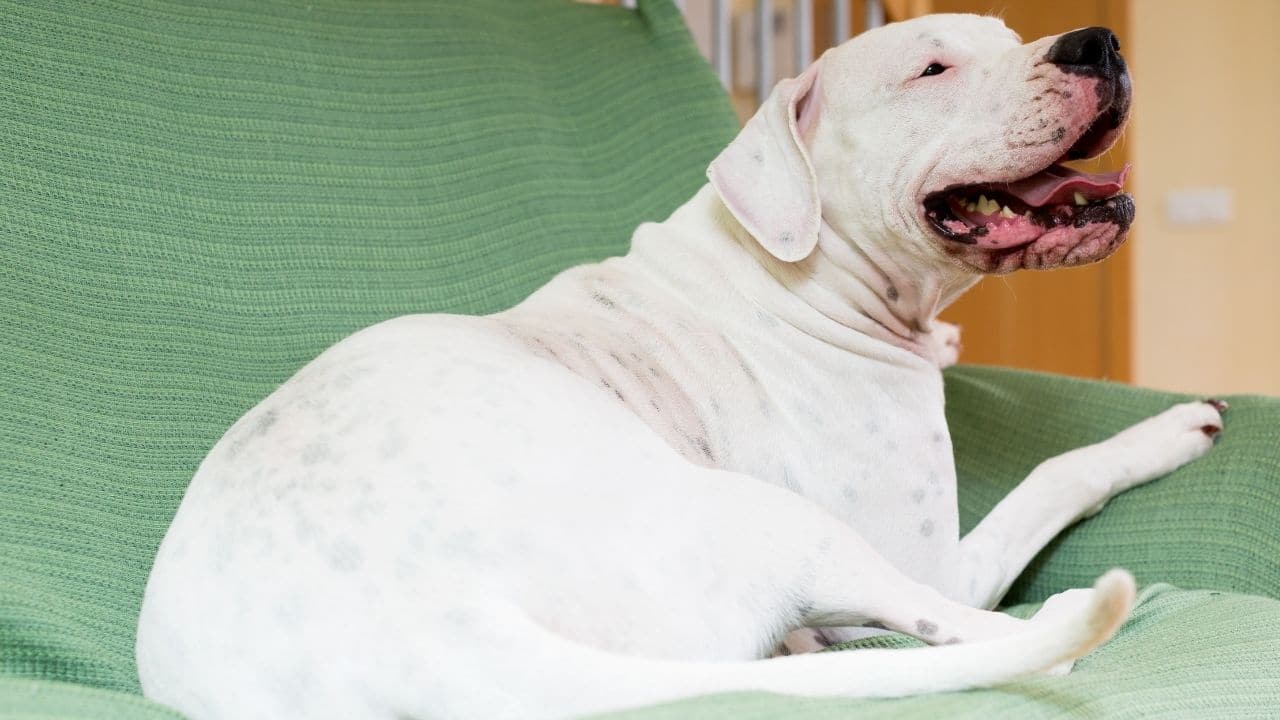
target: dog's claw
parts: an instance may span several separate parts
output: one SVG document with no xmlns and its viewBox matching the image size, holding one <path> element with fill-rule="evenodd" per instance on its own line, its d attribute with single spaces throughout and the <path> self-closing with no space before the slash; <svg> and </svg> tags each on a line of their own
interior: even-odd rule
<svg viewBox="0 0 1280 720">
<path fill-rule="evenodd" d="M 1210 398 L 1203 401 L 1210 405 L 1221 415 L 1227 411 L 1230 405 L 1227 402 L 1214 398 Z M 1221 425 L 1207 424 L 1201 427 L 1201 431 L 1207 436 L 1216 440 L 1217 436 L 1223 431 Z"/>
</svg>

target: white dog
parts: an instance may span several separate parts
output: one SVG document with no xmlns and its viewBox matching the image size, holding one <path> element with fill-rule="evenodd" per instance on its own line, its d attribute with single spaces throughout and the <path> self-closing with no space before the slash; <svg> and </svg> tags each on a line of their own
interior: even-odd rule
<svg viewBox="0 0 1280 720">
<path fill-rule="evenodd" d="M 1027 622 L 990 611 L 1028 562 L 1059 530 L 1099 509 L 1110 497 L 1203 455 L 1221 427 L 1221 403 L 1179 405 L 1108 440 L 1045 461 L 965 538 L 959 538 L 955 476 L 939 366 L 953 359 L 954 337 L 934 316 L 985 273 L 1075 265 L 1101 260 L 1120 244 L 1134 213 L 1119 176 L 1084 175 L 1057 163 L 1101 153 L 1117 136 L 1127 115 L 1130 83 L 1113 34 L 1095 27 L 1024 44 L 995 18 L 935 15 L 869 32 L 829 52 L 796 79 L 784 81 L 709 169 L 710 183 L 665 222 L 640 226 L 627 256 L 568 270 L 512 310 L 485 317 L 410 315 L 360 331 L 323 353 L 237 422 L 201 464 L 156 559 L 139 620 L 137 657 L 144 694 L 196 718 L 555 718 L 726 691 L 756 690 L 819 696 L 890 696 L 989 685 L 1067 665 L 1110 637 L 1131 610 L 1134 580 L 1121 570 L 1108 573 L 1092 589 L 1066 592 Z M 828 641 L 869 623 L 946 647 L 771 656 L 790 632 L 817 626 Z"/>
</svg>

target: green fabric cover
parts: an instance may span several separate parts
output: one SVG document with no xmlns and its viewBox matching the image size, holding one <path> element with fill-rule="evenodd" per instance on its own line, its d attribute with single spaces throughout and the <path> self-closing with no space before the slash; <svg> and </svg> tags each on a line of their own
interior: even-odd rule
<svg viewBox="0 0 1280 720">
<path fill-rule="evenodd" d="M 701 184 L 706 163 L 737 129 L 733 112 L 668 2 L 642 0 L 640 12 L 551 0 L 112 1 L 18 4 L 0 0 L 0 509 L 0 717 L 169 717 L 139 698 L 132 648 L 137 607 L 154 552 L 196 465 L 230 423 L 315 354 L 354 329 L 409 311 L 488 312 L 513 304 L 564 266 L 621 252 L 637 222 L 662 218 Z M 1278 596 L 1277 543 L 1280 401 L 1239 397 L 1215 454 L 1150 487 L 1135 491 L 1063 538 L 1013 590 L 1020 601 L 1084 583 L 1112 563 L 1134 568 L 1142 581 Z M 1050 377 L 965 367 L 949 373 L 948 388 L 968 525 L 1043 457 L 1104 435 L 1173 401 L 1168 395 Z M 1110 691 L 1177 693 L 1255 704 L 1256 674 L 1280 675 L 1280 658 L 1251 650 L 1250 637 L 1274 637 L 1280 604 L 1268 599 L 1161 590 L 1123 636 L 1097 656 L 1124 650 L 1139 674 L 1124 682 L 1071 686 L 1102 703 Z M 844 706 L 753 696 L 696 701 L 688 712 L 809 715 Z M 1228 669 L 1236 684 L 1195 685 L 1189 667 L 1202 660 Z M 1199 634 L 1174 647 L 1154 619 L 1174 615 Z M 932 709 L 988 695 L 1015 703 L 1022 691 L 1004 690 L 928 700 Z M 1167 646 L 1187 662 L 1169 670 Z"/>
</svg>

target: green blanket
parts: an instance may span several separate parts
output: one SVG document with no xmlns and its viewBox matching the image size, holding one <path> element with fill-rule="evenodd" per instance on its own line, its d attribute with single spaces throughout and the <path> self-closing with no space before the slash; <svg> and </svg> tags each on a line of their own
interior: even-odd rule
<svg viewBox="0 0 1280 720">
<path fill-rule="evenodd" d="M 429 311 L 483 313 L 511 305 L 567 265 L 622 252 L 636 223 L 662 218 L 701 184 L 706 163 L 737 129 L 733 112 L 669 2 L 642 2 L 639 12 L 552 0 L 365 1 L 151 0 L 19 4 L 0 0 L 0 432 L 0 717 L 160 717 L 166 714 L 139 699 L 132 650 L 136 613 L 154 551 L 198 462 L 231 422 L 322 349 L 356 328 L 403 313 Z M 1280 517 L 1280 401 L 1235 397 L 1222 442 L 1211 456 L 1154 485 L 1131 492 L 1056 543 L 1014 588 L 1013 599 L 1030 602 L 1115 564 L 1134 568 L 1142 582 L 1280 597 L 1276 531 Z M 1280 603 L 1263 598 L 1161 590 L 1096 662 L 1108 681 L 1073 678 L 903 703 L 904 712 L 961 712 L 986 701 L 1052 708 L 1053 698 L 1099 708 L 1162 694 L 1187 713 L 1208 700 L 1256 709 L 1280 672 L 1274 640 Z M 967 527 L 1041 458 L 1104 435 L 1173 401 L 1170 396 L 1116 386 L 964 367 L 947 378 Z M 655 713 L 814 715 L 845 706 L 779 698 L 733 697 Z M 1123 653 L 1124 672 L 1106 669 L 1108 653 Z"/>
</svg>

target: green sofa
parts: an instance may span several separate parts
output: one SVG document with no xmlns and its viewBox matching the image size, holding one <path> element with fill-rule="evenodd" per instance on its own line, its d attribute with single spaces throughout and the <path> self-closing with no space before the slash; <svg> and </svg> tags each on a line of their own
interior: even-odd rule
<svg viewBox="0 0 1280 720">
<path fill-rule="evenodd" d="M 16 3 L 0 0 L 0 718 L 175 717 L 141 698 L 133 660 L 135 617 L 154 552 L 197 464 L 230 423 L 322 349 L 360 327 L 400 314 L 428 311 L 485 313 L 512 305 L 565 266 L 623 252 L 635 224 L 664 217 L 703 183 L 705 165 L 737 129 L 731 108 L 668 1 L 642 1 L 637 11 L 552 0 L 119 0 Z M 1238 396 L 1215 452 L 1169 477 L 1126 494 L 1058 539 L 1029 569 L 1008 598 L 1019 614 L 1058 589 L 1086 584 L 1110 565 L 1129 567 L 1145 587 L 1136 614 L 1117 637 L 1062 679 L 1038 679 L 990 690 L 888 701 L 815 700 L 756 694 L 710 697 L 620 713 L 625 718 L 1044 717 L 1280 717 L 1280 400 Z M 1180 399 L 1160 392 L 997 369 L 959 366 L 946 374 L 966 530 L 1042 458 L 1093 441 Z"/>
</svg>

